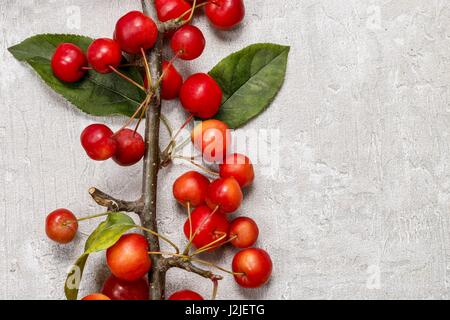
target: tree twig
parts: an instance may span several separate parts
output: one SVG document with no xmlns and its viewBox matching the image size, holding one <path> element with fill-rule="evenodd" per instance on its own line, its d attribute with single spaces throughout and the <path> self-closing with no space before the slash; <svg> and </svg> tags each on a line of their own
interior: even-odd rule
<svg viewBox="0 0 450 320">
<path fill-rule="evenodd" d="M 160 88 L 154 88 L 154 94 L 147 110 L 145 121 L 145 135 L 146 151 L 144 159 L 143 186 L 143 202 L 144 206 L 140 216 L 142 227 L 158 232 L 157 219 L 157 186 L 158 174 L 160 166 L 159 142 L 160 120 L 161 109 Z M 151 300 L 164 300 L 165 296 L 165 278 L 167 269 L 165 266 L 165 258 L 157 255 L 151 255 L 152 267 L 149 273 L 150 293 Z M 151 78 L 148 83 L 156 83 L 160 76 L 162 71 L 162 57 L 163 35 L 160 29 L 157 41 L 153 49 L 147 53 L 147 59 L 150 69 Z M 141 0 L 144 14 L 158 21 L 155 7 L 154 0 Z M 147 240 L 152 251 L 160 251 L 160 245 L 158 237 L 150 233 L 146 233 Z"/>
<path fill-rule="evenodd" d="M 185 270 L 185 271 L 194 273 L 204 278 L 206 278 L 212 280 L 221 280 L 224 278 L 223 277 L 214 273 L 209 270 L 205 270 L 193 265 L 191 261 L 184 259 L 180 257 L 171 257 L 165 259 L 165 263 L 167 267 L 167 270 L 173 267 Z"/>
<path fill-rule="evenodd" d="M 146 151 L 144 159 L 143 186 L 143 194 L 142 198 L 143 206 L 140 216 L 142 227 L 158 232 L 157 217 L 157 190 L 158 174 L 160 167 L 160 158 L 159 139 L 160 129 L 161 107 L 160 87 L 159 86 L 154 89 L 154 94 L 147 110 L 145 121 L 145 135 Z M 199 275 L 210 280 L 215 281 L 221 280 L 222 276 L 217 275 L 208 270 L 202 269 L 194 265 L 185 257 L 173 256 L 167 258 L 157 254 L 151 254 L 152 268 L 149 273 L 150 297 L 153 300 L 164 300 L 165 296 L 165 283 L 167 271 L 171 268 L 179 268 Z M 162 57 L 163 39 L 164 33 L 175 29 L 181 26 L 180 21 L 175 19 L 162 23 L 158 22 L 159 34 L 158 39 L 153 49 L 147 53 L 147 59 L 150 69 L 152 83 L 157 83 L 162 73 Z M 158 21 L 155 6 L 155 0 L 141 0 L 143 12 L 147 15 Z M 160 245 L 158 236 L 152 233 L 145 233 L 151 252 L 160 252 Z"/>
<path fill-rule="evenodd" d="M 109 211 L 118 211 L 133 212 L 139 215 L 142 211 L 143 203 L 141 199 L 134 201 L 126 201 L 115 198 L 107 194 L 96 188 L 93 187 L 89 189 L 89 193 L 95 202 L 101 206 L 108 208 Z"/>
<path fill-rule="evenodd" d="M 183 21 L 176 18 L 172 19 L 165 22 L 160 22 L 158 19 L 154 19 L 158 26 L 158 31 L 163 34 L 167 32 L 173 31 L 177 29 L 183 25 Z M 141 0 L 143 11 L 145 15 L 152 17 L 157 17 L 153 15 L 154 9 L 154 0 Z"/>
</svg>

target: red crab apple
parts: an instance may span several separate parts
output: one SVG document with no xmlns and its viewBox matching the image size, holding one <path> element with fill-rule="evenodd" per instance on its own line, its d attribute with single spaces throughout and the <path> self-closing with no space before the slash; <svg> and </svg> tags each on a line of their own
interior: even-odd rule
<svg viewBox="0 0 450 320">
<path fill-rule="evenodd" d="M 147 274 L 151 267 L 151 261 L 148 254 L 149 249 L 147 241 L 143 235 L 133 233 L 135 234 L 128 234 L 124 235 L 111 247 L 107 250 L 106 255 L 107 263 L 112 273 L 118 278 L 127 281 L 135 281 Z"/>
<path fill-rule="evenodd" d="M 143 137 L 139 133 L 127 128 L 125 128 L 116 133 L 113 137 L 117 145 L 116 151 L 112 159 L 118 164 L 122 166 L 130 166 L 135 164 L 140 161 L 143 157 L 145 152 L 145 143 Z"/>
<path fill-rule="evenodd" d="M 52 58 L 51 62 L 51 66 L 53 73 L 56 77 L 62 81 L 70 83 L 77 82 L 85 75 L 86 71 L 85 66 L 86 68 L 88 63 L 86 56 L 81 48 L 71 43 L 63 43 L 58 46 Z"/>
<path fill-rule="evenodd" d="M 226 217 L 222 214 L 218 212 L 212 214 L 212 210 L 205 206 L 200 206 L 191 213 L 192 230 L 190 227 L 190 221 L 187 219 L 184 226 L 184 233 L 187 239 L 189 239 L 191 232 L 193 236 L 198 228 L 197 233 L 192 242 L 196 248 L 201 248 L 212 243 L 225 235 L 223 234 L 228 234 L 229 227 L 229 223 Z M 221 241 L 218 242 L 214 245 L 218 245 L 226 241 L 226 237 Z"/>
<path fill-rule="evenodd" d="M 176 68 L 175 68 L 173 64 L 167 61 L 163 61 L 162 65 L 163 75 L 161 83 L 161 98 L 167 100 L 171 100 L 177 98 L 179 95 L 180 90 L 183 83 L 183 78 Z M 147 80 L 145 77 L 145 81 Z"/>
<path fill-rule="evenodd" d="M 204 298 L 202 296 L 195 292 L 190 290 L 182 290 L 174 293 L 170 296 L 168 300 L 204 300 Z"/>
<path fill-rule="evenodd" d="M 243 0 L 215 0 L 209 2 L 205 7 L 205 11 L 206 15 L 214 27 L 224 30 L 228 30 L 233 28 L 237 25 L 244 19 L 245 15 L 245 6 Z"/>
<path fill-rule="evenodd" d="M 94 160 L 98 161 L 102 161 L 106 160 L 110 158 L 115 154 L 117 146 L 116 142 L 113 138 L 113 133 L 111 129 L 105 125 L 101 124 L 92 124 L 83 130 L 80 139 L 83 147 L 89 157 Z"/>
<path fill-rule="evenodd" d="M 154 21 L 149 17 L 138 11 L 131 11 L 119 19 L 117 22 L 114 34 L 114 38 L 119 44 L 122 50 L 130 54 L 137 54 L 141 52 L 141 50 L 147 50 L 152 48 L 156 43 L 158 35 L 158 28 Z"/>
<path fill-rule="evenodd" d="M 172 63 L 164 60 L 162 63 L 162 68 L 163 74 L 162 72 L 161 89 L 161 98 L 167 100 L 172 100 L 178 97 L 181 87 L 183 83 L 183 78 L 177 70 Z M 145 89 L 148 89 L 148 81 L 146 73 L 144 76 L 144 85 Z"/>
<path fill-rule="evenodd" d="M 184 0 L 155 0 L 155 6 L 157 13 L 158 18 L 161 22 L 165 22 L 169 20 L 180 18 L 184 14 L 183 18 L 188 18 L 189 14 L 190 14 L 191 4 L 190 4 Z"/>
<path fill-rule="evenodd" d="M 193 60 L 199 57 L 203 52 L 205 48 L 206 41 L 201 30 L 195 26 L 189 25 L 185 25 L 176 31 L 172 37 L 171 42 L 171 47 L 174 53 L 179 58 L 183 60 Z"/>
<path fill-rule="evenodd" d="M 209 187 L 207 192 L 206 203 L 211 209 L 215 209 L 217 207 L 220 212 L 225 213 L 231 213 L 235 211 L 239 208 L 241 204 L 243 199 L 243 195 L 240 187 L 237 181 L 232 177 L 228 178 L 220 178 L 212 182 Z"/>
<path fill-rule="evenodd" d="M 191 134 L 191 140 L 197 150 L 201 151 L 204 159 L 210 162 L 222 163 L 229 147 L 231 139 L 231 136 L 229 128 L 225 123 L 219 120 L 211 119 L 199 123 L 193 130 Z"/>
<path fill-rule="evenodd" d="M 235 238 L 231 242 L 232 245 L 238 248 L 247 248 L 253 246 L 257 240 L 259 233 L 259 229 L 256 223 L 253 219 L 246 217 L 238 217 L 232 221 L 230 225 L 229 238 Z"/>
<path fill-rule="evenodd" d="M 246 187 L 252 184 L 254 179 L 254 171 L 253 166 L 249 158 L 241 154 L 235 153 L 227 156 L 223 164 L 219 164 L 219 173 L 222 178 L 234 177 L 242 188 Z"/>
<path fill-rule="evenodd" d="M 178 202 L 184 206 L 187 206 L 187 203 L 193 207 L 197 207 L 205 204 L 205 200 L 208 187 L 210 183 L 206 177 L 199 173 L 195 171 L 189 171 L 182 175 L 174 182 L 173 189 L 173 193 Z"/>
<path fill-rule="evenodd" d="M 196 73 L 198 74 L 191 75 L 183 84 L 180 91 L 180 102 L 185 110 L 195 116 L 204 119 L 208 119 L 216 115 L 219 110 L 222 100 L 222 96 L 223 96 L 221 88 L 213 78 L 207 74 L 203 73 Z"/>
<path fill-rule="evenodd" d="M 103 294 L 99 293 L 93 293 L 95 294 L 91 294 L 87 296 L 86 296 L 80 300 L 111 300 L 110 298 Z"/>
<path fill-rule="evenodd" d="M 122 60 L 122 53 L 121 48 L 118 42 L 114 40 L 106 38 L 101 38 L 93 41 L 89 47 L 87 51 L 87 58 L 89 63 L 94 70 L 100 73 L 105 74 L 112 72 L 111 67 L 116 68 L 119 66 Z"/>
<path fill-rule="evenodd" d="M 77 232 L 78 228 L 78 223 L 77 219 L 74 214 L 70 211 L 66 209 L 57 209 L 49 214 L 46 219 L 45 229 L 48 237 L 52 240 L 59 243 L 64 244 L 71 242 L 74 238 Z"/>
<path fill-rule="evenodd" d="M 233 272 L 237 273 L 234 277 L 236 282 L 241 286 L 245 288 L 257 288 L 265 284 L 271 276 L 272 270 L 272 262 L 268 253 L 262 249 L 254 248 L 248 248 L 250 249 L 245 249 L 237 253 L 234 258 L 232 264 L 232 268 Z"/>
<path fill-rule="evenodd" d="M 149 300 L 149 288 L 148 281 L 144 278 L 139 279 L 131 282 L 122 280 L 118 278 L 113 275 L 111 275 L 105 282 L 103 286 L 102 293 L 111 298 L 111 300 Z"/>
</svg>

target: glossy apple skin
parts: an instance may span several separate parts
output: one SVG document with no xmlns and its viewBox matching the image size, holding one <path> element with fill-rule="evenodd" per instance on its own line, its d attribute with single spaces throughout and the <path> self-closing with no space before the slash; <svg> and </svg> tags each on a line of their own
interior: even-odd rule
<svg viewBox="0 0 450 320">
<path fill-rule="evenodd" d="M 106 253 L 107 263 L 112 273 L 118 278 L 127 281 L 135 281 L 145 276 L 151 268 L 151 261 L 148 254 L 149 249 L 148 247 L 148 243 L 145 237 L 139 234 L 134 233 L 123 235 L 113 246 L 108 249 Z"/>
<path fill-rule="evenodd" d="M 117 149 L 117 145 L 115 140 L 113 138 L 113 133 L 111 129 L 107 126 L 102 124 L 92 124 L 85 128 L 81 134 L 80 139 L 83 148 L 88 156 L 92 159 L 96 161 L 104 161 L 112 157 L 115 153 Z"/>
<path fill-rule="evenodd" d="M 190 301 L 199 300 L 204 300 L 204 298 L 202 296 L 195 292 L 190 290 L 183 290 L 176 292 L 171 295 L 168 300 L 192 300 Z"/>
<path fill-rule="evenodd" d="M 57 209 L 49 214 L 46 219 L 45 229 L 47 235 L 50 239 L 54 241 L 62 244 L 66 244 L 72 241 L 77 233 L 78 227 L 78 223 L 77 219 L 74 214 L 70 211 L 66 209 Z"/>
<path fill-rule="evenodd" d="M 125 128 L 116 133 L 113 137 L 115 141 L 117 146 L 113 159 L 115 162 L 121 166 L 131 166 L 137 163 L 144 157 L 145 149 L 145 143 L 143 137 L 139 133 L 127 128 Z"/>
<path fill-rule="evenodd" d="M 248 288 L 258 288 L 265 284 L 270 278 L 272 271 L 272 262 L 268 253 L 262 249 L 254 248 L 248 248 L 250 249 L 245 249 L 237 253 L 234 258 L 232 264 L 232 270 L 236 273 L 244 273 L 244 275 L 234 275 L 235 280 L 241 287 Z"/>
<path fill-rule="evenodd" d="M 105 281 L 102 291 L 102 293 L 111 298 L 111 300 L 149 300 L 149 288 L 148 281 L 144 278 L 139 279 L 135 281 L 130 282 L 122 280 L 112 275 Z"/>
<path fill-rule="evenodd" d="M 163 73 L 163 77 L 161 83 L 161 95 L 162 99 L 168 100 L 172 100 L 177 98 L 181 89 L 183 82 L 183 78 L 176 68 L 172 64 L 167 61 L 163 61 L 162 67 Z"/>
<path fill-rule="evenodd" d="M 213 26 L 221 30 L 229 30 L 235 27 L 242 22 L 245 16 L 245 6 L 243 0 L 215 0 L 208 3 L 205 7 L 205 13 L 208 18 Z"/>
<path fill-rule="evenodd" d="M 165 100 L 171 100 L 176 99 L 179 95 L 180 90 L 183 83 L 183 78 L 173 64 L 165 60 L 164 60 L 162 64 L 162 68 L 163 72 L 161 83 L 161 98 Z M 143 80 L 145 89 L 148 89 L 148 81 L 147 76 L 148 75 L 144 74 L 144 78 Z"/>
<path fill-rule="evenodd" d="M 186 19 L 190 16 L 190 10 L 193 5 L 184 0 L 155 0 L 155 6 L 157 13 L 158 18 L 161 22 L 165 22 L 172 19 L 176 19 L 180 17 L 184 14 L 183 18 Z M 176 31 L 175 30 L 164 33 L 167 38 L 171 38 Z"/>
<path fill-rule="evenodd" d="M 158 35 L 158 28 L 154 21 L 139 11 L 131 11 L 119 19 L 117 22 L 114 34 L 114 38 L 119 44 L 122 50 L 130 54 L 137 54 L 141 53 L 141 49 L 146 50 L 151 49 L 156 43 Z"/>
<path fill-rule="evenodd" d="M 236 237 L 235 239 L 231 241 L 232 245 L 238 248 L 248 248 L 254 245 L 258 238 L 259 234 L 259 229 L 256 223 L 253 219 L 246 217 L 238 217 L 232 221 L 230 225 L 229 238 Z"/>
<path fill-rule="evenodd" d="M 87 58 L 89 63 L 94 70 L 100 73 L 105 74 L 112 72 L 111 67 L 118 68 L 122 60 L 122 52 L 119 44 L 114 40 L 106 38 L 100 38 L 93 41 L 89 47 L 87 51 Z"/>
<path fill-rule="evenodd" d="M 192 5 L 188 3 L 184 0 L 155 0 L 155 6 L 157 13 L 158 18 L 161 22 L 165 22 L 169 20 L 179 18 L 184 14 L 186 15 L 184 18 L 188 18 L 190 12 L 187 12 L 191 9 Z"/>
<path fill-rule="evenodd" d="M 214 213 L 211 217 L 212 210 L 205 206 L 200 206 L 194 210 L 191 214 L 192 226 L 192 235 L 194 235 L 195 231 L 201 226 L 197 234 L 194 238 L 192 243 L 196 248 L 200 248 L 205 246 L 220 238 L 224 234 L 228 234 L 229 228 L 229 223 L 226 217 L 222 214 L 218 212 Z M 187 219 L 184 225 L 184 233 L 187 239 L 189 239 L 190 233 L 190 226 L 189 219 Z M 226 237 L 222 241 L 217 243 L 218 246 L 221 243 L 226 241 Z M 208 219 L 205 223 L 202 222 Z"/>
<path fill-rule="evenodd" d="M 201 30 L 195 26 L 189 25 L 185 25 L 176 31 L 173 35 L 171 41 L 171 47 L 174 53 L 179 59 L 186 60 L 193 60 L 201 56 L 205 48 L 206 44 L 206 40 Z"/>
<path fill-rule="evenodd" d="M 95 294 L 91 294 L 87 296 L 86 296 L 80 300 L 111 300 L 110 298 L 103 294 L 99 293 L 93 293 Z"/>
<path fill-rule="evenodd" d="M 199 173 L 195 171 L 189 171 L 184 174 L 177 179 L 174 183 L 173 188 L 173 194 L 175 198 L 183 206 L 187 207 L 187 203 L 189 203 L 191 207 L 197 207 L 205 204 L 205 200 L 207 192 L 210 182 L 206 177 Z"/>
<path fill-rule="evenodd" d="M 232 177 L 228 178 L 220 178 L 212 182 L 209 187 L 207 193 L 206 202 L 209 207 L 214 210 L 217 206 L 220 212 L 225 213 L 232 213 L 236 211 L 240 206 L 243 200 L 243 196 L 241 188 L 236 180 Z"/>
<path fill-rule="evenodd" d="M 197 150 L 201 151 L 204 159 L 209 162 L 223 163 L 229 149 L 230 148 L 231 136 L 230 130 L 227 124 L 219 120 L 214 119 L 210 119 L 197 124 L 194 128 L 191 134 L 191 140 Z"/>
<path fill-rule="evenodd" d="M 64 82 L 71 83 L 78 82 L 86 74 L 86 70 L 82 68 L 87 66 L 88 62 L 86 56 L 81 48 L 71 43 L 64 43 L 59 45 L 55 51 L 54 55 L 52 56 L 51 65 L 53 73 L 58 79 Z"/>
<path fill-rule="evenodd" d="M 253 182 L 255 177 L 253 165 L 248 157 L 241 154 L 235 153 L 227 156 L 223 164 L 219 164 L 219 173 L 222 178 L 234 177 L 242 188 L 250 186 Z"/>
<path fill-rule="evenodd" d="M 223 94 L 221 88 L 213 78 L 207 74 L 203 73 L 198 73 L 192 75 L 186 79 L 181 88 L 179 97 L 182 105 L 185 110 L 195 116 L 203 119 L 207 119 L 211 118 L 218 113 L 222 100 Z"/>
</svg>

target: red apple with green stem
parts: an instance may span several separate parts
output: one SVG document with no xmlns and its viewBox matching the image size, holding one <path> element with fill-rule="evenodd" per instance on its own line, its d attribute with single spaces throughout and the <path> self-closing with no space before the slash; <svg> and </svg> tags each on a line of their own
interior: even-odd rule
<svg viewBox="0 0 450 320">
<path fill-rule="evenodd" d="M 70 211 L 66 209 L 57 209 L 49 214 L 46 219 L 45 229 L 48 237 L 54 241 L 59 243 L 64 244 L 71 242 L 74 238 L 77 232 L 78 228 L 78 223 L 77 219 L 74 214 Z"/>
</svg>

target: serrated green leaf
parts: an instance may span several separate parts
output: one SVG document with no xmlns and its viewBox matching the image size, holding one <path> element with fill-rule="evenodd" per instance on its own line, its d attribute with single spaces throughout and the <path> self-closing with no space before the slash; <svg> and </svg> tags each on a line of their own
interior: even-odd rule
<svg viewBox="0 0 450 320">
<path fill-rule="evenodd" d="M 60 81 L 53 74 L 50 63 L 53 53 L 58 45 L 65 42 L 69 42 L 79 46 L 82 50 L 86 51 L 92 40 L 91 38 L 77 35 L 53 34 L 44 34 L 34 36 L 23 41 L 23 42 L 8 49 L 17 60 L 27 62 L 53 90 L 60 94 L 82 111 L 92 115 L 103 116 L 120 114 L 128 116 L 132 115 L 141 101 L 145 98 L 145 94 L 140 89 L 129 83 L 113 73 L 104 75 L 93 71 L 88 71 L 85 77 L 79 82 L 73 84 Z M 122 72 L 139 83 L 142 83 L 142 78 L 139 72 L 136 68 L 121 68 Z"/>
<path fill-rule="evenodd" d="M 72 267 L 67 276 L 64 289 L 67 300 L 76 300 L 78 295 L 79 288 L 85 267 L 89 254 L 107 249 L 116 243 L 125 232 L 137 226 L 135 225 L 133 220 L 126 214 L 120 212 L 109 214 L 107 219 L 101 223 L 99 225 L 90 235 L 85 244 L 85 251 L 77 260 Z"/>
<path fill-rule="evenodd" d="M 264 43 L 262 44 L 255 44 L 245 48 L 227 57 L 214 67 L 209 73 L 218 83 L 222 89 L 224 95 L 222 104 L 219 112 L 214 118 L 224 121 L 232 128 L 237 128 L 242 126 L 265 110 L 273 100 L 281 88 L 284 81 L 290 47 L 273 44 Z"/>
</svg>

